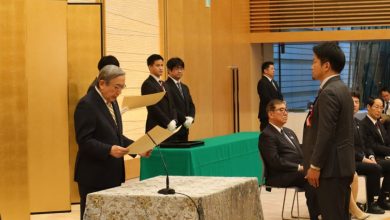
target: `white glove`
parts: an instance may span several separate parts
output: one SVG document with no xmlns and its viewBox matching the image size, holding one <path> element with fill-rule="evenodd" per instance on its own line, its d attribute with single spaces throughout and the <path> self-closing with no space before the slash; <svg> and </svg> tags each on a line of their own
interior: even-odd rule
<svg viewBox="0 0 390 220">
<path fill-rule="evenodd" d="M 188 130 L 189 128 L 192 124 L 194 119 L 192 117 L 188 116 L 184 117 L 186 118 L 186 120 L 183 124 Z"/>
<path fill-rule="evenodd" d="M 167 125 L 167 129 L 170 131 L 174 131 L 176 128 L 177 127 L 176 122 L 177 121 L 174 120 L 170 121 L 171 122 Z"/>
</svg>

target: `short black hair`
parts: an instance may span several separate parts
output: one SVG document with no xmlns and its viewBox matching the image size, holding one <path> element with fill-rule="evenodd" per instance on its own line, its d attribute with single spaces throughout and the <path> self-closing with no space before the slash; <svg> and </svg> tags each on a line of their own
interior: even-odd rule
<svg viewBox="0 0 390 220">
<path fill-rule="evenodd" d="M 360 93 L 357 91 L 351 91 L 350 95 L 351 93 L 351 97 L 357 98 L 360 99 Z"/>
<path fill-rule="evenodd" d="M 150 55 L 147 59 L 147 65 L 149 66 L 153 65 L 155 61 L 160 60 L 164 61 L 163 57 L 161 55 L 157 54 L 154 54 Z"/>
<path fill-rule="evenodd" d="M 111 55 L 109 55 L 105 56 L 101 57 L 101 58 L 98 63 L 98 67 L 97 65 L 99 72 L 104 66 L 109 65 L 114 65 L 120 67 L 120 64 L 117 58 Z"/>
<path fill-rule="evenodd" d="M 271 61 L 267 61 L 263 63 L 262 66 L 262 73 L 264 73 L 264 70 L 268 69 L 270 65 L 274 65 L 275 64 Z"/>
<path fill-rule="evenodd" d="M 185 67 L 184 64 L 183 60 L 178 57 L 174 57 L 168 60 L 166 65 L 169 70 L 174 70 L 172 69 L 176 67 L 180 67 L 184 68 Z"/>
<path fill-rule="evenodd" d="M 367 101 L 367 105 L 369 105 L 371 107 L 374 103 L 374 101 L 378 99 L 381 100 L 383 106 L 384 102 L 384 100 L 382 98 L 378 97 L 369 97 Z"/>
<path fill-rule="evenodd" d="M 389 92 L 390 94 L 390 91 L 388 87 L 382 87 L 380 90 L 379 94 L 380 96 L 382 92 Z"/>
<path fill-rule="evenodd" d="M 345 65 L 345 55 L 344 53 L 336 42 L 326 42 L 317 45 L 313 47 L 313 51 L 314 53 L 321 62 L 321 64 L 326 63 L 324 62 L 329 62 L 332 70 L 338 73 L 340 73 L 343 69 Z"/>
<path fill-rule="evenodd" d="M 267 104 L 266 108 L 266 112 L 269 113 L 271 111 L 275 111 L 276 107 L 276 105 L 284 104 L 286 103 L 282 100 L 278 99 L 274 99 L 272 100 Z"/>
</svg>

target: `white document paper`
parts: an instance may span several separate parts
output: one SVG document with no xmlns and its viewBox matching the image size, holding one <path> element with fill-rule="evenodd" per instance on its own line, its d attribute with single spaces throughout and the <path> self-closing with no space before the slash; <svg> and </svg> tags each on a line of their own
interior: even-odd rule
<svg viewBox="0 0 390 220">
<path fill-rule="evenodd" d="M 145 95 L 137 96 L 125 96 L 123 99 L 122 105 L 122 109 L 130 110 L 131 109 L 148 106 L 156 104 L 156 103 L 162 99 L 166 92 L 164 91 L 162 92 Z"/>
<path fill-rule="evenodd" d="M 175 133 L 182 127 L 180 125 L 176 130 L 172 131 L 170 131 L 159 126 L 155 126 L 154 128 L 149 131 L 143 136 L 137 140 L 127 147 L 129 154 L 138 154 L 146 152 L 152 149 L 168 138 Z"/>
</svg>

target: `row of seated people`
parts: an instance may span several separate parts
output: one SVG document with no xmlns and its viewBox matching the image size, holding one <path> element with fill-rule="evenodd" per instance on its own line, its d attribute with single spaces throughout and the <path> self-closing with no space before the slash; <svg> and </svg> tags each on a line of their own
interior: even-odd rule
<svg viewBox="0 0 390 220">
<path fill-rule="evenodd" d="M 295 133 L 290 129 L 283 127 L 288 118 L 288 114 L 286 103 L 280 100 L 272 100 L 267 106 L 267 112 L 270 124 L 263 130 L 259 138 L 259 149 L 265 164 L 266 185 L 277 187 L 287 187 L 296 186 L 305 189 L 305 193 L 310 219 L 317 219 L 320 214 L 317 199 L 314 192 L 315 189 L 306 182 L 303 166 L 303 155 L 299 141 Z M 390 138 L 382 124 L 379 122 L 383 108 L 383 101 L 379 98 L 369 100 L 367 105 L 368 115 L 361 121 L 354 119 L 354 138 L 356 165 L 356 170 L 357 174 L 366 176 L 367 204 L 368 207 L 367 212 L 375 214 L 383 214 L 386 210 L 390 210 L 390 203 L 386 200 L 386 196 L 390 190 L 390 160 L 386 160 L 390 153 Z M 357 176 L 356 174 L 351 186 L 350 213 L 358 219 L 366 219 L 369 215 L 360 210 L 356 205 L 357 189 Z M 359 109 L 359 94 L 352 92 L 351 95 L 354 102 L 354 112 L 356 113 Z M 383 181 L 381 186 L 380 180 L 383 175 Z"/>
</svg>

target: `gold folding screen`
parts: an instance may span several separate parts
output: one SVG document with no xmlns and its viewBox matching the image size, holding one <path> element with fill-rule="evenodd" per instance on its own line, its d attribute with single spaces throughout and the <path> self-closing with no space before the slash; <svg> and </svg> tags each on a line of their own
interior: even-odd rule
<svg viewBox="0 0 390 220">
<path fill-rule="evenodd" d="M 0 138 L 1 142 L 0 153 L 0 215 L 3 220 L 29 220 L 28 168 L 27 163 L 28 156 L 27 137 L 27 98 L 25 54 L 26 46 L 25 38 L 26 34 L 26 23 L 25 8 L 26 0 L 15 0 L 13 1 L 3 1 L 0 5 L 0 43 L 1 47 L 0 58 L 0 63 L 2 67 L 0 71 L 0 91 L 2 95 L 0 99 L 0 124 L 2 125 L 0 129 Z"/>
<path fill-rule="evenodd" d="M 79 198 L 77 185 L 73 180 L 75 163 L 78 147 L 75 138 L 73 116 L 76 105 L 79 99 L 85 95 L 89 86 L 98 74 L 97 64 L 101 56 L 101 4 L 92 4 L 69 4 L 67 12 L 68 14 L 68 26 L 67 31 L 68 45 L 68 89 L 69 133 L 69 148 L 70 160 L 69 164 L 70 180 L 70 198 L 72 203 L 76 203 L 79 202 Z"/>
<path fill-rule="evenodd" d="M 390 26 L 390 1 L 386 0 L 293 0 L 250 0 L 250 32 L 282 31 L 294 29 L 317 28 L 326 28 L 331 27 L 338 28 L 349 27 Z"/>
</svg>

